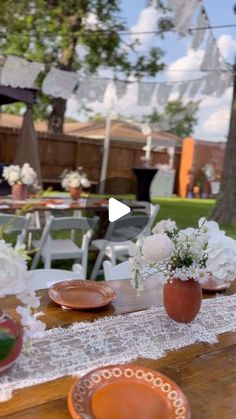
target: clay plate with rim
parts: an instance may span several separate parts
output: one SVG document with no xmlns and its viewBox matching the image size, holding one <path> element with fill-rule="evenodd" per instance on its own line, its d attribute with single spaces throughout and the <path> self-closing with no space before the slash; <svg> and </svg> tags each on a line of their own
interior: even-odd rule
<svg viewBox="0 0 236 419">
<path fill-rule="evenodd" d="M 68 397 L 68 408 L 73 419 L 191 419 L 190 408 L 186 397 L 178 386 L 170 379 L 164 375 L 154 370 L 137 365 L 131 364 L 123 365 L 112 365 L 99 368 L 92 371 L 84 376 L 75 383 L 70 390 Z"/>
<path fill-rule="evenodd" d="M 48 293 L 51 300 L 58 304 L 69 308 L 80 309 L 89 309 L 101 307 L 106 305 L 113 301 L 116 297 L 115 291 L 109 286 L 103 283 L 95 281 L 89 280 L 68 280 L 66 281 L 59 282 L 53 285 L 48 289 Z"/>
<path fill-rule="evenodd" d="M 231 283 L 226 282 L 222 284 L 217 284 L 217 283 L 213 278 L 209 278 L 207 282 L 202 284 L 202 287 L 203 291 L 211 292 L 215 292 L 227 290 L 230 287 Z"/>
</svg>

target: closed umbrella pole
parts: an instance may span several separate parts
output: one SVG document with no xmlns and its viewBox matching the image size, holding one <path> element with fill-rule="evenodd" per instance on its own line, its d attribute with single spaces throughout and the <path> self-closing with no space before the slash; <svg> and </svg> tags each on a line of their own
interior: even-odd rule
<svg viewBox="0 0 236 419">
<path fill-rule="evenodd" d="M 33 115 L 32 106 L 28 105 L 25 113 L 21 130 L 20 135 L 18 139 L 15 156 L 15 164 L 23 165 L 25 163 L 29 163 L 32 168 L 36 171 L 39 183 L 41 185 L 41 169 L 40 165 L 39 156 L 38 142 L 36 133 L 34 129 L 33 120 Z"/>
<path fill-rule="evenodd" d="M 102 194 L 105 192 L 105 182 L 107 175 L 108 163 L 109 159 L 110 145 L 111 122 L 112 113 L 112 109 L 110 107 L 110 109 L 107 116 L 106 121 L 105 136 L 104 141 L 103 154 L 101 171 L 100 178 L 99 193 Z"/>
</svg>

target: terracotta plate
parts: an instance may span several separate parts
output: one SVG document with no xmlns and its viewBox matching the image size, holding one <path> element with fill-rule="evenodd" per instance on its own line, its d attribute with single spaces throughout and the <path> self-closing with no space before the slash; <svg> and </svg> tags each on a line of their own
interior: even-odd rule
<svg viewBox="0 0 236 419">
<path fill-rule="evenodd" d="M 55 303 L 59 304 L 69 308 L 82 309 L 88 309 L 100 307 L 104 306 L 108 304 L 113 301 L 116 297 L 116 293 L 112 288 L 105 284 L 100 282 L 88 280 L 70 280 L 66 281 L 59 282 L 51 286 L 48 291 L 49 296 Z"/>
<path fill-rule="evenodd" d="M 68 405 L 70 413 L 74 419 L 190 419 L 190 408 L 186 397 L 175 383 L 167 377 L 157 371 L 137 365 L 129 364 L 125 365 L 115 365 L 103 367 L 92 371 L 83 377 L 72 386 L 68 396 Z"/>
<path fill-rule="evenodd" d="M 231 283 L 226 282 L 222 284 L 218 284 L 214 279 L 210 278 L 206 283 L 202 284 L 202 289 L 205 291 L 210 292 L 214 292 L 223 291 L 229 288 L 231 284 Z"/>
</svg>

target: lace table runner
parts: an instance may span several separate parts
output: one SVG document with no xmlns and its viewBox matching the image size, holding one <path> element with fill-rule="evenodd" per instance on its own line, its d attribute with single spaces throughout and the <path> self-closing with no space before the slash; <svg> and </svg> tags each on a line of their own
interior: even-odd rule
<svg viewBox="0 0 236 419">
<path fill-rule="evenodd" d="M 135 313 L 103 318 L 93 322 L 86 322 L 76 323 L 66 328 L 55 328 L 47 331 L 43 339 L 33 341 L 30 350 L 24 349 L 18 359 L 9 371 L 0 377 L 0 402 L 10 398 L 13 390 L 49 381 L 63 376 L 82 374 L 93 368 L 107 364 L 124 363 L 135 359 L 139 357 L 156 359 L 164 356 L 167 351 L 177 349 L 200 341 L 211 343 L 217 342 L 217 335 L 226 332 L 236 330 L 236 295 L 228 297 L 219 297 L 203 301 L 200 313 L 194 321 L 188 324 L 178 323 L 168 318 L 163 307 L 155 307 Z"/>
</svg>

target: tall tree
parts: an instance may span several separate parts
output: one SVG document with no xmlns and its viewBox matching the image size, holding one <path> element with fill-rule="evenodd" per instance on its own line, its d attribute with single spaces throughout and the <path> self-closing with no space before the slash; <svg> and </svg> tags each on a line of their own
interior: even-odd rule
<svg viewBox="0 0 236 419">
<path fill-rule="evenodd" d="M 41 61 L 46 64 L 46 71 L 52 65 L 67 71 L 77 71 L 81 74 L 94 73 L 100 67 L 108 67 L 118 73 L 122 72 L 127 76 L 132 75 L 136 77 L 141 77 L 145 75 L 153 76 L 165 66 L 160 61 L 163 54 L 159 48 L 151 48 L 147 54 L 136 52 L 134 41 L 125 42 L 120 32 L 127 30 L 126 22 L 119 16 L 121 0 L 19 0 L 1 0 L 0 29 L 0 50 L 5 54 L 19 55 L 27 59 Z M 59 98 L 52 98 L 48 104 L 45 96 L 40 102 L 42 115 L 47 115 L 50 111 L 49 128 L 54 131 L 62 131 L 66 105 L 66 100 Z"/>
<path fill-rule="evenodd" d="M 234 82 L 232 103 L 228 139 L 225 152 L 225 156 L 223 168 L 223 173 L 220 191 L 219 196 L 216 207 L 212 215 L 212 218 L 221 223 L 230 223 L 236 227 L 236 64 L 235 62 L 233 71 L 234 77 Z"/>
<path fill-rule="evenodd" d="M 158 113 L 157 109 L 153 110 L 152 114 L 145 117 L 146 121 L 154 125 L 163 122 L 161 121 L 166 121 L 169 127 L 167 130 L 183 138 L 189 136 L 193 133 L 194 127 L 197 123 L 197 119 L 196 115 L 198 108 L 198 104 L 191 101 L 185 105 L 179 100 L 174 101 L 169 101 L 166 105 L 163 113 Z"/>
</svg>

